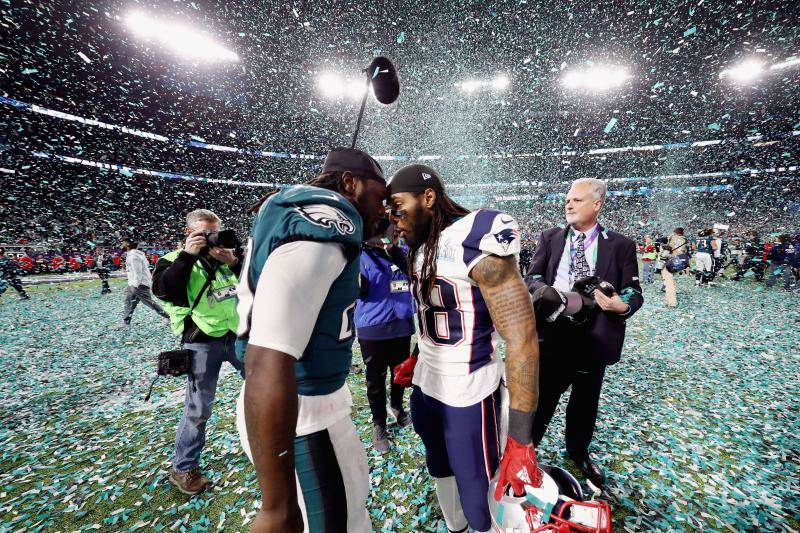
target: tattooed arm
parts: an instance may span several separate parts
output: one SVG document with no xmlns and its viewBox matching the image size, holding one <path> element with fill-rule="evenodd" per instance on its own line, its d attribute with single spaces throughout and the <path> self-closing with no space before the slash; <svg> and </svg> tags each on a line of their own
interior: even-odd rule
<svg viewBox="0 0 800 533">
<path fill-rule="evenodd" d="M 539 348 L 534 313 L 529 294 L 513 256 L 501 257 L 489 254 L 471 270 L 470 277 L 477 283 L 486 302 L 494 325 L 506 343 L 506 376 L 510 397 L 511 416 L 516 411 L 521 415 L 530 419 L 535 411 L 538 403 Z M 530 442 L 530 421 L 527 422 L 527 437 L 519 436 L 525 442 Z"/>
</svg>

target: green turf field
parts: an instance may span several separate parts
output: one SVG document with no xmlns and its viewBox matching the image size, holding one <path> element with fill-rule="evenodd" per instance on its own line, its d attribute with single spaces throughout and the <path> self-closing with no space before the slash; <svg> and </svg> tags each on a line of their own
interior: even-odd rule
<svg viewBox="0 0 800 533">
<path fill-rule="evenodd" d="M 0 298 L 0 362 L 5 373 L 0 383 L 0 531 L 151 530 L 196 531 L 245 529 L 260 501 L 254 472 L 239 446 L 234 417 L 240 379 L 229 367 L 222 376 L 202 462 L 215 490 L 191 499 L 171 487 L 166 479 L 174 434 L 182 409 L 182 383 L 164 379 L 157 383 L 152 403 L 142 402 L 159 351 L 177 345 L 164 323 L 148 308 L 138 307 L 129 334 L 111 328 L 121 319 L 123 280 L 112 280 L 113 294 L 101 298 L 98 281 L 30 287 L 31 301 L 17 301 L 10 292 Z M 657 286 L 645 287 L 646 305 L 629 324 L 623 361 L 608 370 L 594 446 L 597 458 L 607 467 L 615 498 L 615 530 L 787 530 L 800 528 L 800 466 L 799 417 L 800 298 L 749 281 L 697 289 L 681 278 L 678 309 L 667 310 Z M 383 457 L 369 450 L 372 490 L 369 506 L 376 531 L 443 531 L 431 481 L 425 470 L 421 443 L 410 428 L 394 429 L 394 447 Z M 371 432 L 362 373 L 348 378 L 355 397 L 354 417 L 362 439 L 368 447 Z M 562 465 L 563 405 L 539 451 L 540 461 Z M 354 361 L 361 362 L 356 343 Z"/>
</svg>

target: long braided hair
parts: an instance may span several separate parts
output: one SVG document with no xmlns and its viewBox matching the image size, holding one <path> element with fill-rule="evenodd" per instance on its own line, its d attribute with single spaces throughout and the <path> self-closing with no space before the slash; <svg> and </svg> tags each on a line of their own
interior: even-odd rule
<svg viewBox="0 0 800 533">
<path fill-rule="evenodd" d="M 438 253 L 438 244 L 441 232 L 454 222 L 456 218 L 466 216 L 470 211 L 456 203 L 443 191 L 437 191 L 435 201 L 433 205 L 433 215 L 428 236 L 425 245 L 423 261 L 420 273 L 421 296 L 424 303 L 430 306 L 430 297 L 437 277 L 436 260 Z M 410 251 L 408 256 L 409 266 L 409 272 L 413 272 L 413 266 L 419 247 Z"/>
</svg>

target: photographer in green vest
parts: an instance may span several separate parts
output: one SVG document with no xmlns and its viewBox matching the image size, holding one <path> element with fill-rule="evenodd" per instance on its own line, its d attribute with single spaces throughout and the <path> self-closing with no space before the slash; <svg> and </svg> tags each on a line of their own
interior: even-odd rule
<svg viewBox="0 0 800 533">
<path fill-rule="evenodd" d="M 158 261 L 153 276 L 153 294 L 164 302 L 173 332 L 180 335 L 184 348 L 192 351 L 192 372 L 187 381 L 183 415 L 176 432 L 175 447 L 169 479 L 182 493 L 193 495 L 201 492 L 210 486 L 210 482 L 200 469 L 199 460 L 205 441 L 206 423 L 211 414 L 222 362 L 227 361 L 244 377 L 243 363 L 235 356 L 235 345 L 238 316 L 236 308 L 236 286 L 242 263 L 242 254 L 238 240 L 232 230 L 219 231 L 221 222 L 218 216 L 209 210 L 197 209 L 187 214 L 184 247 L 167 254 Z"/>
</svg>

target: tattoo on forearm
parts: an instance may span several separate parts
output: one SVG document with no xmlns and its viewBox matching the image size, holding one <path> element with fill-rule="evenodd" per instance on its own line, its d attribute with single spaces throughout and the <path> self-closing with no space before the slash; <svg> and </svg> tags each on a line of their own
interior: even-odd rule
<svg viewBox="0 0 800 533">
<path fill-rule="evenodd" d="M 525 412 L 531 412 L 536 409 L 538 401 L 538 381 L 539 361 L 538 340 L 533 309 L 529 294 L 512 258 L 501 258 L 494 256 L 489 256 L 476 265 L 471 275 L 478 283 L 495 326 L 506 343 L 506 375 L 512 408 Z"/>
<path fill-rule="evenodd" d="M 506 378 L 510 396 L 510 407 L 523 412 L 532 412 L 536 410 L 538 403 L 538 394 L 539 366 L 538 353 L 534 356 L 523 352 L 516 354 L 507 353 L 506 362 Z"/>
</svg>

